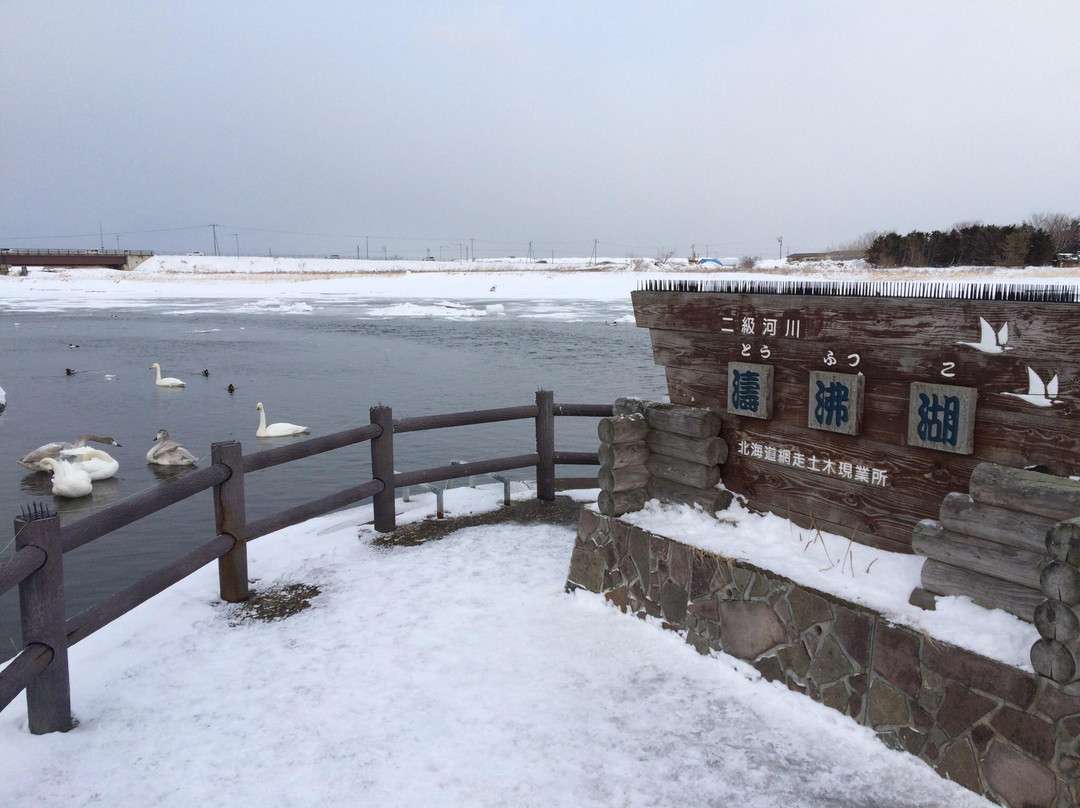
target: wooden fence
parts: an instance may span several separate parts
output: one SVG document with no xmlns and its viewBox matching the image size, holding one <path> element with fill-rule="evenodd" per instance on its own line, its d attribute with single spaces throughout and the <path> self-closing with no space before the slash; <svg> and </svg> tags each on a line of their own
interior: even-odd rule
<svg viewBox="0 0 1080 808">
<path fill-rule="evenodd" d="M 555 416 L 605 417 L 612 415 L 612 405 L 556 404 L 551 391 L 538 391 L 534 405 L 418 417 L 393 420 L 391 407 L 372 407 L 367 425 L 246 455 L 237 441 L 212 444 L 211 465 L 64 527 L 50 509 L 35 504 L 15 519 L 15 555 L 0 565 L 0 594 L 18 585 L 24 649 L 0 672 L 0 711 L 26 689 L 30 732 L 37 734 L 71 729 L 71 715 L 67 649 L 210 562 L 218 560 L 220 595 L 225 602 L 241 602 L 248 597 L 247 542 L 367 498 L 373 498 L 375 530 L 386 533 L 395 529 L 394 488 L 536 466 L 538 500 L 555 500 L 555 465 L 597 465 L 597 453 L 555 451 Z M 64 618 L 63 555 L 118 529 L 212 487 L 217 535 L 200 547 L 68 620 Z M 252 522 L 246 521 L 244 489 L 246 474 L 363 442 L 371 442 L 372 480 Z M 536 451 L 519 455 L 399 473 L 394 471 L 394 434 L 525 419 L 536 420 Z"/>
</svg>

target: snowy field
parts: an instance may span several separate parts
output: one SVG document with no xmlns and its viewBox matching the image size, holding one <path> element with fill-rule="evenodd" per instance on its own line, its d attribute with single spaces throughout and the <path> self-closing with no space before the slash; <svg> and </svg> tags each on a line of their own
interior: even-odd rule
<svg viewBox="0 0 1080 808">
<path fill-rule="evenodd" d="M 544 525 L 475 527 L 418 547 L 379 549 L 371 541 L 369 506 L 317 519 L 256 541 L 248 551 L 256 589 L 298 583 L 319 586 L 312 608 L 278 622 L 238 622 L 235 608 L 214 602 L 216 571 L 213 564 L 71 649 L 73 705 L 80 726 L 66 734 L 28 736 L 22 698 L 0 714 L 0 805 L 451 806 L 839 806 L 868 808 L 990 805 L 908 755 L 887 749 L 867 730 L 727 657 L 701 658 L 681 637 L 620 613 L 595 594 L 562 592 L 573 539 L 572 529 Z M 447 492 L 447 508 L 456 514 L 493 507 L 502 487 Z M 420 518 L 433 502 L 417 496 L 409 518 Z"/>
<path fill-rule="evenodd" d="M 691 267 L 678 260 L 662 264 L 646 259 L 602 259 L 594 266 L 580 259 L 544 264 L 507 259 L 460 263 L 431 261 L 371 261 L 348 259 L 304 259 L 227 257 L 155 256 L 131 272 L 103 269 L 48 270 L 30 267 L 26 276 L 0 276 L 0 309 L 105 308 L 123 304 L 153 304 L 166 299 L 228 298 L 274 302 L 302 300 L 316 306 L 321 298 L 356 298 L 421 299 L 430 301 L 479 300 L 624 301 L 629 306 L 629 294 L 644 281 L 671 279 L 722 279 L 953 280 L 958 281 L 1080 284 L 1080 270 L 1039 267 L 1020 269 L 957 267 L 948 270 L 930 269 L 877 270 L 857 261 L 791 265 L 778 261 L 762 261 L 752 274 L 713 264 Z"/>
</svg>

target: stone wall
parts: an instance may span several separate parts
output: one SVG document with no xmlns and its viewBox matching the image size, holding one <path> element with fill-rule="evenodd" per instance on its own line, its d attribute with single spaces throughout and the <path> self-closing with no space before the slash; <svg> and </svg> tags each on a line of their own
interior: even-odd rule
<svg viewBox="0 0 1080 808">
<path fill-rule="evenodd" d="M 625 612 L 656 617 L 701 652 L 721 651 L 749 662 L 768 680 L 779 681 L 873 729 L 886 744 L 924 759 L 942 775 L 1011 807 L 1065 808 L 1080 805 L 1080 687 L 1063 685 L 935 640 L 909 628 L 892 625 L 876 612 L 809 588 L 744 562 L 731 560 L 631 526 L 618 519 L 583 510 L 566 586 L 600 593 Z"/>
</svg>

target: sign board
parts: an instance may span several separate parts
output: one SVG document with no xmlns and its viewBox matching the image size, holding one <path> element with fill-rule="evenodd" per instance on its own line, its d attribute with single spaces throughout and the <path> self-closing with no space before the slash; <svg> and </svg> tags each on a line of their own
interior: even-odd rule
<svg viewBox="0 0 1080 808">
<path fill-rule="evenodd" d="M 655 363 L 665 366 L 671 402 L 711 407 L 720 413 L 731 454 L 723 470 L 724 486 L 747 497 L 751 505 L 866 543 L 895 550 L 909 550 L 916 521 L 936 517 L 942 499 L 952 491 L 966 491 L 971 471 L 982 460 L 1020 468 L 1036 465 L 1058 475 L 1080 476 L 1080 298 L 1072 287 L 914 283 L 796 282 L 650 283 L 632 294 L 637 325 L 650 328 Z M 735 370 L 748 395 L 769 375 L 769 415 L 740 410 L 756 402 L 733 388 Z"/>
</svg>

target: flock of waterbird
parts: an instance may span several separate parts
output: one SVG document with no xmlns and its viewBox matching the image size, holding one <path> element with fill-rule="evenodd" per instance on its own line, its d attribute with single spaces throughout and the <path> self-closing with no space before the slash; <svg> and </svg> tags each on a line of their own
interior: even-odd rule
<svg viewBox="0 0 1080 808">
<path fill-rule="evenodd" d="M 79 498 L 92 494 L 92 482 L 113 477 L 119 469 L 119 462 L 106 452 L 86 445 L 91 442 L 109 446 L 122 446 L 111 437 L 84 433 L 74 442 L 50 442 L 25 455 L 18 462 L 27 469 L 50 473 L 52 477 L 52 491 L 55 497 Z M 198 458 L 178 443 L 170 439 L 168 431 L 162 428 L 156 434 L 153 445 L 146 455 L 147 463 L 160 466 L 192 466 L 197 464 Z M 255 437 L 285 437 L 309 432 L 308 427 L 282 422 L 267 424 L 263 404 L 258 402 L 259 422 Z M 156 372 L 156 387 L 184 388 L 187 384 L 176 377 L 162 377 L 160 365 L 156 362 L 148 368 Z M 235 388 L 230 384 L 228 389 L 231 394 Z"/>
</svg>

